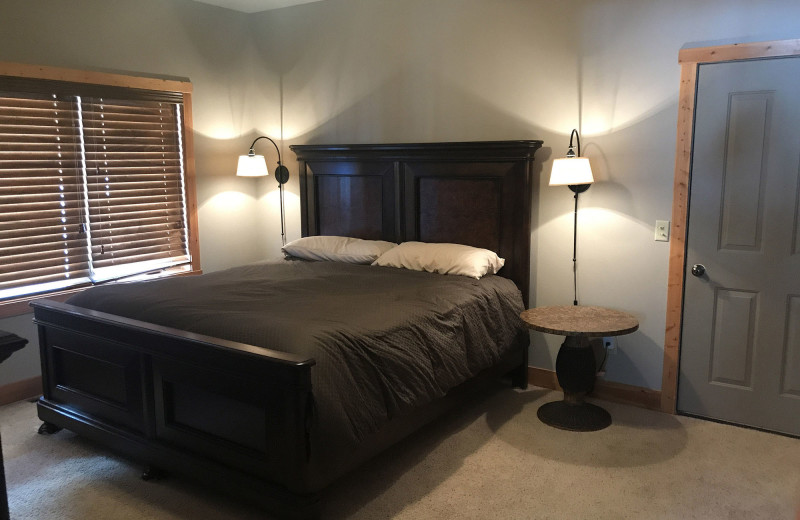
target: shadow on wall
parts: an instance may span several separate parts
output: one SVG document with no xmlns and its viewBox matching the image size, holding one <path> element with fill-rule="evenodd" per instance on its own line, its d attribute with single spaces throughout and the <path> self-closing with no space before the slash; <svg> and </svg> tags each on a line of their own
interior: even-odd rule
<svg viewBox="0 0 800 520">
<path fill-rule="evenodd" d="M 531 183 L 532 186 L 530 223 L 531 235 L 530 266 L 529 264 L 530 274 L 528 301 L 528 307 L 536 307 L 536 303 L 537 285 L 536 286 L 539 248 L 536 229 L 538 229 L 540 211 L 538 211 L 539 202 L 541 194 L 541 184 L 540 180 L 541 176 L 547 174 L 544 167 L 544 162 L 550 159 L 552 152 L 552 148 L 544 144 L 540 149 L 536 151 Z M 531 347 L 529 345 L 529 360 Z M 538 139 L 544 139 L 542 136 Z"/>
<path fill-rule="evenodd" d="M 252 16 L 259 62 L 281 75 L 281 83 L 286 85 L 284 112 L 286 117 L 285 137 L 304 138 L 306 142 L 350 142 L 486 140 L 496 129 L 477 135 L 458 135 L 464 125 L 448 116 L 470 114 L 472 106 L 460 102 L 467 97 L 482 98 L 478 106 L 491 105 L 490 120 L 502 122 L 522 116 L 527 120 L 523 131 L 534 123 L 547 128 L 561 129 L 565 112 L 574 120 L 574 96 L 558 86 L 574 82 L 574 72 L 563 66 L 575 44 L 552 17 L 565 24 L 570 17 L 558 6 L 511 3 L 494 6 L 478 2 L 466 7 L 457 0 L 434 2 L 367 3 L 358 1 L 330 4 L 323 2 Z M 395 91 L 375 104 L 380 113 L 363 114 L 347 134 L 332 135 L 314 132 L 328 120 L 338 117 L 377 92 L 386 92 L 389 84 Z M 354 135 L 354 131 L 376 121 L 401 123 L 412 130 L 390 135 Z M 446 130 L 433 136 L 428 133 L 431 120 Z M 478 111 L 474 120 L 480 126 L 483 122 Z M 508 139 L 508 135 L 499 134 L 492 139 Z M 486 31 L 487 24 L 502 30 Z M 440 111 L 454 105 L 458 110 Z M 510 127 L 511 137 L 519 138 Z M 458 93 L 470 91 L 470 97 Z M 568 110 L 561 108 L 569 101 Z"/>
<path fill-rule="evenodd" d="M 657 343 L 643 333 L 639 331 L 617 338 L 617 348 L 608 351 L 605 367 L 606 374 L 603 379 L 610 381 L 619 381 L 623 379 L 625 384 L 646 388 L 651 388 L 651 382 L 646 378 L 642 368 L 642 360 L 651 360 L 653 365 L 652 369 L 655 371 L 663 369 L 663 348 L 661 343 Z M 645 321 L 645 317 L 639 316 L 640 322 Z M 651 318 L 655 321 L 662 318 L 661 316 Z M 635 351 L 635 357 L 629 353 Z M 656 389 L 661 389 L 659 385 Z"/>
<path fill-rule="evenodd" d="M 192 78 L 195 88 L 193 97 L 195 130 L 216 137 L 229 138 L 239 135 L 251 127 L 248 99 L 252 93 L 253 83 L 250 79 L 252 71 L 253 42 L 248 28 L 249 24 L 248 17 L 241 13 L 200 3 L 172 2 L 159 2 L 159 7 L 171 11 L 170 17 L 177 21 L 169 29 L 182 37 L 176 38 L 183 48 L 181 53 L 166 53 L 169 57 L 178 56 L 185 62 L 175 66 L 181 70 L 188 66 L 193 69 Z M 187 7 L 191 9 L 191 14 L 187 17 Z"/>
<path fill-rule="evenodd" d="M 345 107 L 327 106 L 324 114 L 314 113 L 310 105 L 302 100 L 286 100 L 284 134 L 296 143 L 348 143 L 479 141 L 542 139 L 547 142 L 555 134 L 534 124 L 522 114 L 499 111 L 495 104 L 441 78 L 425 97 L 414 95 L 418 90 L 408 84 L 414 80 L 401 71 L 385 80 L 364 96 L 354 99 Z M 537 163 L 542 153 L 541 149 L 537 154 Z"/>
<path fill-rule="evenodd" d="M 195 129 L 194 136 L 196 173 L 199 181 L 208 177 L 236 177 L 236 172 L 238 156 L 247 153 L 249 143 L 253 141 L 247 136 L 240 136 L 229 138 L 221 138 L 207 134 Z M 200 198 L 200 194 L 198 191 L 198 204 L 202 204 L 204 200 Z"/>
</svg>

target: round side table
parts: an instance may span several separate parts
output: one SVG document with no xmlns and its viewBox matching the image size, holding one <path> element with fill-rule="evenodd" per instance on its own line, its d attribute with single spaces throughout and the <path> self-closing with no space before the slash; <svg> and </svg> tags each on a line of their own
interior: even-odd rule
<svg viewBox="0 0 800 520">
<path fill-rule="evenodd" d="M 565 340 L 560 348 L 556 362 L 556 375 L 564 393 L 564 400 L 547 403 L 540 407 L 537 414 L 541 421 L 557 428 L 574 431 L 596 431 L 611 425 L 611 416 L 605 409 L 585 401 L 585 397 L 593 388 L 597 369 L 593 351 L 590 347 L 590 338 L 623 335 L 636 331 L 639 325 L 638 320 L 630 314 L 602 307 L 590 306 L 550 306 L 529 309 L 521 313 L 522 320 L 533 330 L 565 336 Z"/>
</svg>

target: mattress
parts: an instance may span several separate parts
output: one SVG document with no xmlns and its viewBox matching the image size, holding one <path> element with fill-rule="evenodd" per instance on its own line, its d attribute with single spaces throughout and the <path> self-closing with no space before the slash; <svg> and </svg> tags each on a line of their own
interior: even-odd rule
<svg viewBox="0 0 800 520">
<path fill-rule="evenodd" d="M 325 444 L 324 450 L 342 454 L 358 445 L 362 438 L 375 432 L 395 416 L 432 401 L 484 369 L 493 366 L 525 330 L 519 316 L 523 309 L 521 293 L 510 280 L 492 275 L 477 279 L 392 268 L 329 262 L 278 261 L 246 265 L 199 276 L 175 277 L 144 282 L 108 284 L 92 288 L 72 297 L 67 303 L 90 309 L 316 359 L 311 375 L 316 413 L 314 438 Z"/>
</svg>

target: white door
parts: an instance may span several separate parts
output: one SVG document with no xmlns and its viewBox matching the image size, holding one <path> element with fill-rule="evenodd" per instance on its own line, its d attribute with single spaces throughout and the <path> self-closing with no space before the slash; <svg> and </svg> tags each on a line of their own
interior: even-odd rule
<svg viewBox="0 0 800 520">
<path fill-rule="evenodd" d="M 699 65 L 691 175 L 681 349 L 677 407 L 681 412 L 800 436 L 800 56 Z"/>
</svg>

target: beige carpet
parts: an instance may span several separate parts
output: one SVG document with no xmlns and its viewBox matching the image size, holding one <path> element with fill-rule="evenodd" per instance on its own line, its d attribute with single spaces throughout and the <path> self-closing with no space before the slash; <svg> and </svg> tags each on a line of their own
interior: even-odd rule
<svg viewBox="0 0 800 520">
<path fill-rule="evenodd" d="M 323 504 L 324 518 L 339 519 L 676 519 L 794 519 L 800 500 L 800 440 L 772 434 L 601 402 L 612 414 L 614 425 L 602 431 L 591 433 L 564 432 L 541 424 L 535 413 L 540 404 L 559 398 L 560 394 L 532 387 L 525 392 L 502 388 L 475 402 L 473 406 L 450 414 L 373 461 L 330 489 Z M 156 483 L 140 481 L 141 466 L 117 457 L 66 431 L 48 437 L 35 434 L 39 423 L 32 403 L 17 403 L 0 408 L 0 420 L 12 519 L 60 520 L 113 519 L 263 519 L 269 516 L 176 476 Z"/>
</svg>

